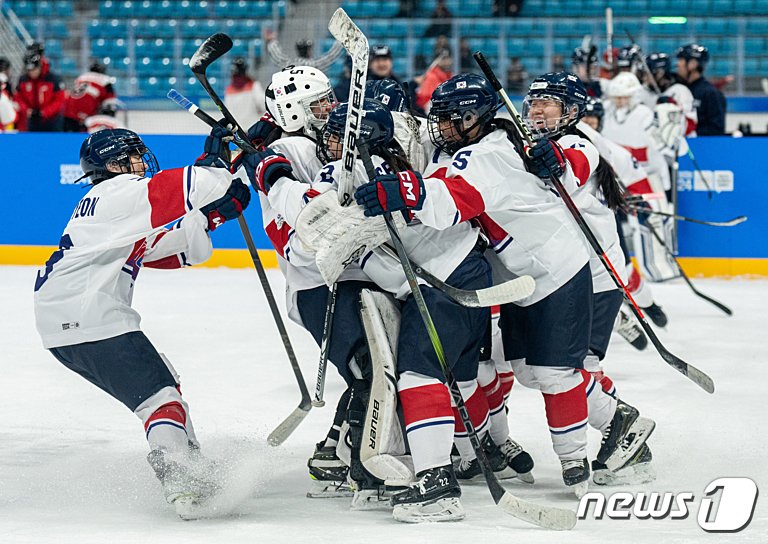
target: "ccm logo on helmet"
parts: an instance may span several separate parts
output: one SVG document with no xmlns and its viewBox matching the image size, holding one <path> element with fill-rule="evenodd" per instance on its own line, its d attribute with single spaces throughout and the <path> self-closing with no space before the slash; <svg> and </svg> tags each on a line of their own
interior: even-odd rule
<svg viewBox="0 0 768 544">
<path fill-rule="evenodd" d="M 114 145 L 109 146 L 98 151 L 97 153 L 100 155 L 112 150 L 116 147 L 116 144 L 112 144 Z"/>
</svg>

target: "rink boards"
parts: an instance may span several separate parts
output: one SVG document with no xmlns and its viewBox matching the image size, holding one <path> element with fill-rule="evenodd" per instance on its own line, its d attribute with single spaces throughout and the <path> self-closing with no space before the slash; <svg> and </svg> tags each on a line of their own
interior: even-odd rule
<svg viewBox="0 0 768 544">
<path fill-rule="evenodd" d="M 678 214 L 699 219 L 722 221 L 741 215 L 749 216 L 749 220 L 735 227 L 719 228 L 679 222 L 679 253 L 681 262 L 689 274 L 712 276 L 768 275 L 768 214 L 764 211 L 768 201 L 768 180 L 764 170 L 764 160 L 768 154 L 768 138 L 709 137 L 691 140 L 691 147 L 704 177 L 713 191 L 711 199 L 705 184 L 688 157 L 683 157 L 680 162 Z M 43 264 L 54 249 L 75 205 L 87 191 L 87 185 L 72 183 L 82 173 L 78 163 L 79 149 L 84 137 L 78 134 L 0 134 L 0 160 L 6 173 L 0 185 L 0 201 L 4 204 L 6 221 L 0 233 L 0 264 Z M 179 167 L 193 163 L 203 146 L 203 136 L 177 135 L 147 135 L 144 140 L 155 153 L 161 166 L 166 168 Z M 213 232 L 214 256 L 205 266 L 247 267 L 252 265 L 237 223 L 231 222 Z M 251 231 L 265 266 L 277 266 L 276 256 L 262 228 L 259 206 L 253 205 L 245 212 Z"/>
</svg>

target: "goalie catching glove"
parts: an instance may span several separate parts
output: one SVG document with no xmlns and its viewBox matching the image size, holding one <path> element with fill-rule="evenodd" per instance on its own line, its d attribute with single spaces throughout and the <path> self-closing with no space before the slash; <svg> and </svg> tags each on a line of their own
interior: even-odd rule
<svg viewBox="0 0 768 544">
<path fill-rule="evenodd" d="M 425 186 L 421 174 L 408 170 L 393 174 L 377 175 L 373 181 L 360 186 L 355 193 L 356 202 L 364 207 L 366 216 L 372 217 L 382 215 L 389 212 L 403 211 L 404 215 L 410 210 L 421 210 L 425 199 Z M 410 217 L 406 216 L 406 220 L 410 220 Z"/>
<path fill-rule="evenodd" d="M 225 195 L 203 207 L 200 210 L 206 217 L 208 221 L 208 231 L 212 231 L 228 220 L 234 219 L 238 218 L 247 207 L 250 201 L 250 188 L 236 177 L 232 182 Z"/>
</svg>

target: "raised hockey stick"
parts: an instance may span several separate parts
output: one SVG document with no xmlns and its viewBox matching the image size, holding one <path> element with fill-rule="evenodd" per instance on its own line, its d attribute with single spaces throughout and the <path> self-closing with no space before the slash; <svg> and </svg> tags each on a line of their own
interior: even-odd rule
<svg viewBox="0 0 768 544">
<path fill-rule="evenodd" d="M 677 258 L 669 249 L 662 238 L 650 224 L 644 225 L 649 229 L 652 234 L 674 261 L 682 277 L 694 293 L 701 298 L 709 302 L 728 315 L 732 315 L 733 313 L 731 309 L 718 301 L 698 291 L 684 271 Z"/>
<path fill-rule="evenodd" d="M 610 65 L 613 73 L 615 74 L 617 70 L 617 58 L 614 57 L 613 50 L 613 36 L 614 32 L 613 17 L 613 12 L 611 7 L 606 7 L 605 11 L 606 29 L 606 42 Z"/>
<path fill-rule="evenodd" d="M 548 180 L 555 188 L 589 243 L 613 280 L 617 287 L 621 289 L 631 308 L 646 333 L 665 362 L 709 393 L 714 393 L 714 382 L 708 375 L 674 355 L 662 344 L 649 324 L 605 253 L 591 229 L 559 179 L 552 174 Z M 482 53 L 478 51 L 473 56 L 488 80 L 500 96 L 514 123 L 525 142 L 530 146 L 535 144 L 531 133 L 505 91 Z"/>
<path fill-rule="evenodd" d="M 738 216 L 729 220 L 723 221 L 707 221 L 665 212 L 652 210 L 638 206 L 630 205 L 629 209 L 634 211 L 653 214 L 673 218 L 677 220 L 689 222 L 708 226 L 719 227 L 732 227 L 744 222 L 749 218 L 746 216 Z"/>
<path fill-rule="evenodd" d="M 418 284 L 417 279 L 390 213 L 385 213 L 384 217 L 394 246 L 406 277 L 407 281 L 449 387 L 450 392 L 466 430 L 494 502 L 506 513 L 522 520 L 545 528 L 557 530 L 570 530 L 576 525 L 576 516 L 573 511 L 554 507 L 547 507 L 526 501 L 515 496 L 503 488 L 492 469 L 470 418 L 456 380 L 446 360 L 441 341 Z M 373 180 L 376 175 L 368 150 L 360 145 L 359 153 L 369 179 Z"/>
<path fill-rule="evenodd" d="M 281 444 L 305 418 L 312 406 L 311 398 L 271 287 L 244 217 L 240 215 L 238 221 L 260 280 L 263 290 L 301 392 L 301 399 L 298 406 L 268 437 L 269 444 L 275 446 Z M 232 48 L 232 40 L 225 34 L 219 33 L 207 38 L 192 57 L 189 64 L 191 70 L 229 123 L 234 126 L 243 146 L 243 150 L 252 152 L 256 149 L 249 143 L 247 135 L 239 125 L 223 102 L 213 89 L 207 79 L 206 68 Z"/>
<path fill-rule="evenodd" d="M 415 274 L 436 288 L 442 291 L 449 297 L 460 305 L 468 307 L 489 307 L 518 301 L 531 295 L 535 288 L 535 282 L 531 276 L 523 276 L 485 289 L 471 290 L 460 289 L 447 284 L 412 261 L 408 262 Z M 379 246 L 388 256 L 399 260 L 399 256 L 393 247 L 386 243 Z"/>
</svg>

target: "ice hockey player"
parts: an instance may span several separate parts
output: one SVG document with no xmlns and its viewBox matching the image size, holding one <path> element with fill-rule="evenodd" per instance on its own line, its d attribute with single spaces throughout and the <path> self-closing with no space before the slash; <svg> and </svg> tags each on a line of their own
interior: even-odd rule
<svg viewBox="0 0 768 544">
<path fill-rule="evenodd" d="M 84 124 L 88 133 L 91 134 L 100 130 L 122 128 L 116 117 L 118 111 L 124 109 L 125 105 L 117 98 L 112 98 L 104 101 L 101 105 L 97 113 L 86 118 Z"/>
<path fill-rule="evenodd" d="M 273 74 L 266 92 L 267 114 L 247 131 L 253 144 L 267 148 L 263 152 L 245 157 L 246 170 L 259 194 L 264 228 L 277 253 L 280 266 L 286 278 L 286 302 L 289 317 L 309 331 L 317 343 L 321 346 L 329 291 L 316 265 L 315 254 L 307 251 L 301 243 L 292 243 L 296 218 L 308 199 L 319 194 L 308 186 L 323 167 L 317 151 L 321 132 L 336 101 L 330 82 L 323 72 L 311 66 L 291 66 Z M 347 385 L 351 387 L 363 359 L 367 358 L 367 348 L 358 309 L 360 290 L 373 285 L 358 266 L 352 265 L 345 270 L 337 285 L 336 302 L 329 341 L 329 360 L 337 369 Z M 308 463 L 310 477 L 315 481 L 308 496 L 315 497 L 350 495 L 347 483 L 348 463 L 338 457 L 336 452 L 351 393 L 349 389 L 339 399 L 333 424 L 326 437 L 318 443 Z"/>
<path fill-rule="evenodd" d="M 697 134 L 701 136 L 725 134 L 726 101 L 722 93 L 715 88 L 703 75 L 704 71 L 709 60 L 709 52 L 707 48 L 699 44 L 691 43 L 680 47 L 676 53 L 677 61 L 677 75 L 685 82 L 692 93 L 697 114 Z"/>
<path fill-rule="evenodd" d="M 532 274 L 537 284 L 533 295 L 517 303 L 501 306 L 500 324 L 507 359 L 513 360 L 516 380 L 542 391 L 553 444 L 561 461 L 565 485 L 583 487 L 589 476 L 586 429 L 588 419 L 587 388 L 595 383 L 580 372 L 588 349 L 592 291 L 588 249 L 584 239 L 561 201 L 541 178 L 552 167 L 560 174 L 574 175 L 572 167 L 567 168 L 563 150 L 545 136 L 533 149 L 527 163 L 539 176 L 528 173 L 521 155 L 523 147 L 518 134 L 503 119 L 493 119 L 500 101 L 491 85 L 481 76 L 462 74 L 442 84 L 433 94 L 429 120 L 430 137 L 439 151 L 452 155 L 448 163 L 426 177 L 414 172 L 381 175 L 357 190 L 356 199 L 370 215 L 407 210 L 423 225 L 439 229 L 452 228 L 474 219 L 480 222 L 496 255 L 510 272 L 517 275 Z M 606 405 L 609 429 L 597 458 L 613 467 L 638 451 L 654 424 L 638 415 L 637 410 L 608 396 L 597 386 L 588 391 Z M 571 109 L 564 115 L 574 124 L 581 112 Z M 407 198 L 411 188 L 418 199 Z M 441 160 L 437 152 L 432 161 Z"/>
<path fill-rule="evenodd" d="M 65 98 L 63 111 L 64 123 L 64 132 L 86 132 L 85 120 L 89 117 L 97 114 L 106 100 L 115 98 L 114 88 L 115 78 L 106 75 L 106 66 L 97 62 L 93 62 L 88 71 L 82 74 L 75 80 L 73 88 Z"/>
<path fill-rule="evenodd" d="M 249 187 L 230 174 L 226 140 L 232 133 L 218 126 L 206 140 L 204 153 L 193 166 L 158 171 L 157 159 L 137 134 L 127 129 L 103 130 L 87 137 L 80 150 L 80 165 L 93 186 L 77 204 L 54 253 L 36 276 L 34 302 L 37 329 L 45 346 L 58 361 L 125 405 L 142 421 L 150 449 L 148 460 L 162 484 L 165 497 L 182 517 L 195 517 L 196 508 L 217 491 L 216 479 L 201 456 L 185 399 L 181 396 L 177 374 L 139 328 L 140 316 L 131 306 L 134 284 L 142 267 L 174 269 L 206 261 L 212 252 L 209 233 L 226 221 L 237 218 L 249 204 Z"/>
</svg>

